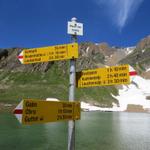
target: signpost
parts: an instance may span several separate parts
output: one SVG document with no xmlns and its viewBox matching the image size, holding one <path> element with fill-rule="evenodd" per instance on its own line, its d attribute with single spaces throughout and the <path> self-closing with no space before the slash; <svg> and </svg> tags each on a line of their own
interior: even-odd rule
<svg viewBox="0 0 150 150">
<path fill-rule="evenodd" d="M 76 61 L 75 59 L 71 59 L 70 62 L 70 73 L 69 90 L 69 101 L 73 102 L 75 99 L 75 86 L 76 80 L 75 82 L 76 78 Z M 71 38 L 73 43 L 76 42 L 77 42 L 77 35 L 83 35 L 83 24 L 79 23 L 77 23 L 77 19 L 76 18 L 72 18 L 70 23 L 69 21 L 68 24 L 68 34 L 71 34 Z M 75 150 L 75 121 L 72 121 L 72 120 L 68 122 L 68 150 Z"/>
<path fill-rule="evenodd" d="M 77 35 L 83 35 L 83 23 L 78 23 L 76 18 L 72 18 L 68 23 L 68 29 L 67 33 L 71 35 L 72 44 L 68 44 L 45 47 L 28 49 L 23 49 L 21 53 L 19 54 L 18 58 L 22 64 L 31 64 L 33 63 L 44 62 L 62 60 L 66 60 L 70 59 L 70 68 L 69 91 L 69 102 L 63 101 L 50 101 L 38 100 L 26 99 L 21 101 L 19 105 L 15 108 L 14 113 L 19 121 L 23 124 L 29 125 L 38 123 L 42 123 L 62 121 L 68 121 L 68 150 L 75 150 L 75 120 L 80 120 L 80 103 L 75 101 L 75 87 L 79 88 L 99 86 L 113 85 L 124 84 L 128 84 L 131 82 L 129 77 L 137 74 L 133 69 L 130 73 L 129 65 L 124 65 L 101 68 L 89 70 L 85 70 L 76 73 L 76 60 L 78 57 L 78 52 Z"/>
<path fill-rule="evenodd" d="M 37 48 L 27 49 L 23 49 L 23 51 L 19 54 L 18 58 L 22 64 L 29 64 L 41 62 L 55 61 L 60 60 L 64 60 L 69 59 L 78 58 L 78 44 L 76 43 L 71 43 L 73 44 L 68 44 L 60 45 L 45 47 Z"/>
<path fill-rule="evenodd" d="M 28 99 L 21 101 L 19 105 L 15 108 L 14 113 L 19 121 L 21 123 L 27 125 L 35 124 L 40 123 L 44 123 L 62 121 L 75 120 L 79 120 L 80 118 L 80 103 L 78 102 L 57 101 L 51 101 L 37 100 Z"/>
<path fill-rule="evenodd" d="M 115 66 L 103 68 L 94 69 L 90 70 L 86 70 L 79 72 L 77 72 L 76 81 L 76 86 L 79 88 L 89 87 L 100 86 L 112 85 L 125 84 L 129 84 L 130 82 L 130 78 L 129 65 L 121 65 L 119 66 Z"/>
</svg>

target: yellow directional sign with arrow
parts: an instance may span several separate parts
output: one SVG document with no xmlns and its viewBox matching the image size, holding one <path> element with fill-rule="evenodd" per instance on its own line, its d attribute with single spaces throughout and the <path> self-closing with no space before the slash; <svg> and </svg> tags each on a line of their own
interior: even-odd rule
<svg viewBox="0 0 150 150">
<path fill-rule="evenodd" d="M 19 121 L 20 123 L 28 125 L 38 123 L 44 123 L 62 121 L 75 120 L 79 120 L 80 118 L 80 102 L 76 102 L 60 101 L 51 101 L 39 100 L 27 99 L 22 101 L 21 102 L 16 108 L 15 107 L 14 113 Z"/>
<path fill-rule="evenodd" d="M 68 44 L 60 45 L 45 47 L 37 48 L 27 49 L 23 49 L 21 53 L 19 54 L 18 58 L 22 64 L 29 64 L 41 62 L 55 61 L 59 60 L 74 59 L 78 58 L 78 44 L 76 43 L 71 43 L 73 44 Z"/>
<path fill-rule="evenodd" d="M 77 72 L 76 77 L 76 84 L 78 88 L 90 87 L 97 86 L 117 85 L 122 84 L 129 84 L 130 82 L 130 78 L 129 65 L 121 65 L 119 66 L 115 66 L 103 68 L 94 69 L 90 70 L 84 70 L 80 72 Z"/>
</svg>

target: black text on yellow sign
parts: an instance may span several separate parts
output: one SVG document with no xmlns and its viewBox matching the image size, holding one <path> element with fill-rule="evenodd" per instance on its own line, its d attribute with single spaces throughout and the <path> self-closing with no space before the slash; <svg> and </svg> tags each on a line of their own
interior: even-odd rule
<svg viewBox="0 0 150 150">
<path fill-rule="evenodd" d="M 52 101 L 36 100 L 32 100 L 28 99 L 30 100 L 23 100 L 23 105 L 22 120 L 22 124 L 30 125 L 31 124 L 40 123 L 44 123 L 62 121 L 75 120 L 79 120 L 80 118 L 80 103 L 78 102 L 74 102 L 56 101 Z"/>
<path fill-rule="evenodd" d="M 76 43 L 72 43 L 74 44 L 68 44 L 53 46 L 37 48 L 29 49 L 24 49 L 23 52 L 23 59 L 22 63 L 25 64 L 29 64 L 41 62 L 55 61 L 59 60 L 74 59 L 78 58 L 78 44 Z"/>
<path fill-rule="evenodd" d="M 85 70 L 80 72 L 77 72 L 76 77 L 76 86 L 79 88 L 90 87 L 99 86 L 116 85 L 125 84 L 129 84 L 130 82 L 129 69 L 129 65 L 121 65 L 119 66 L 114 66 L 105 68 L 101 68 L 89 70 Z"/>
</svg>

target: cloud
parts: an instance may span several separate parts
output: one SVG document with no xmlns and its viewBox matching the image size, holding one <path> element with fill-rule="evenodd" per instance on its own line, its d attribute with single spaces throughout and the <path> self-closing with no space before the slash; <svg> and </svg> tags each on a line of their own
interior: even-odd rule
<svg viewBox="0 0 150 150">
<path fill-rule="evenodd" d="M 131 18 L 132 20 L 135 15 L 138 9 L 144 0 L 95 0 L 99 6 L 103 7 L 106 9 L 104 10 L 108 15 L 110 19 L 111 17 L 111 19 L 116 26 L 119 27 L 120 30 L 122 30 L 127 23 Z"/>
</svg>

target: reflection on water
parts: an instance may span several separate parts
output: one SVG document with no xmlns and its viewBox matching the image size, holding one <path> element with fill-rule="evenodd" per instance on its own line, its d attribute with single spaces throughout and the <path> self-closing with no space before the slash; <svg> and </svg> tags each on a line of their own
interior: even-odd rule
<svg viewBox="0 0 150 150">
<path fill-rule="evenodd" d="M 82 121 L 78 122 L 77 124 L 78 128 L 77 133 L 77 139 L 76 146 L 78 150 L 82 149 L 83 150 L 101 150 L 113 149 L 113 148 L 117 141 L 114 140 L 115 135 L 113 129 L 112 123 L 113 123 L 112 119 L 113 114 L 111 113 L 102 113 L 92 112 L 90 113 L 82 113 Z"/>
<path fill-rule="evenodd" d="M 47 138 L 47 142 L 46 140 L 45 145 L 46 143 L 45 148 L 47 150 L 66 150 L 67 148 L 67 122 L 59 122 L 57 123 L 53 123 L 45 124 L 44 126 L 45 130 L 45 134 Z"/>
<path fill-rule="evenodd" d="M 124 150 L 148 150 L 150 149 L 149 145 L 150 147 L 150 114 L 142 113 L 117 113 L 114 117 L 114 119 L 117 121 L 114 121 L 114 126 L 116 130 L 115 131 L 117 137 L 118 135 L 118 143 L 119 149 Z"/>
<path fill-rule="evenodd" d="M 0 146 L 2 149 L 3 150 L 23 150 L 38 149 L 36 148 L 42 149 L 42 148 L 44 144 L 45 139 L 46 141 L 46 137 L 44 133 L 43 135 L 43 125 L 29 126 L 24 126 L 19 124 L 17 120 L 13 115 L 9 114 L 0 114 Z"/>
<path fill-rule="evenodd" d="M 83 112 L 82 115 L 82 120 L 76 122 L 76 150 L 150 150 L 149 145 L 150 147 L 150 114 L 138 113 L 114 113 L 108 112 L 110 113 L 98 112 Z M 6 113 L 4 114 L 0 114 L 0 149 L 3 150 L 67 150 L 67 122 L 52 123 L 44 124 L 37 125 L 27 126 L 20 125 L 15 117 L 11 114 Z"/>
</svg>

